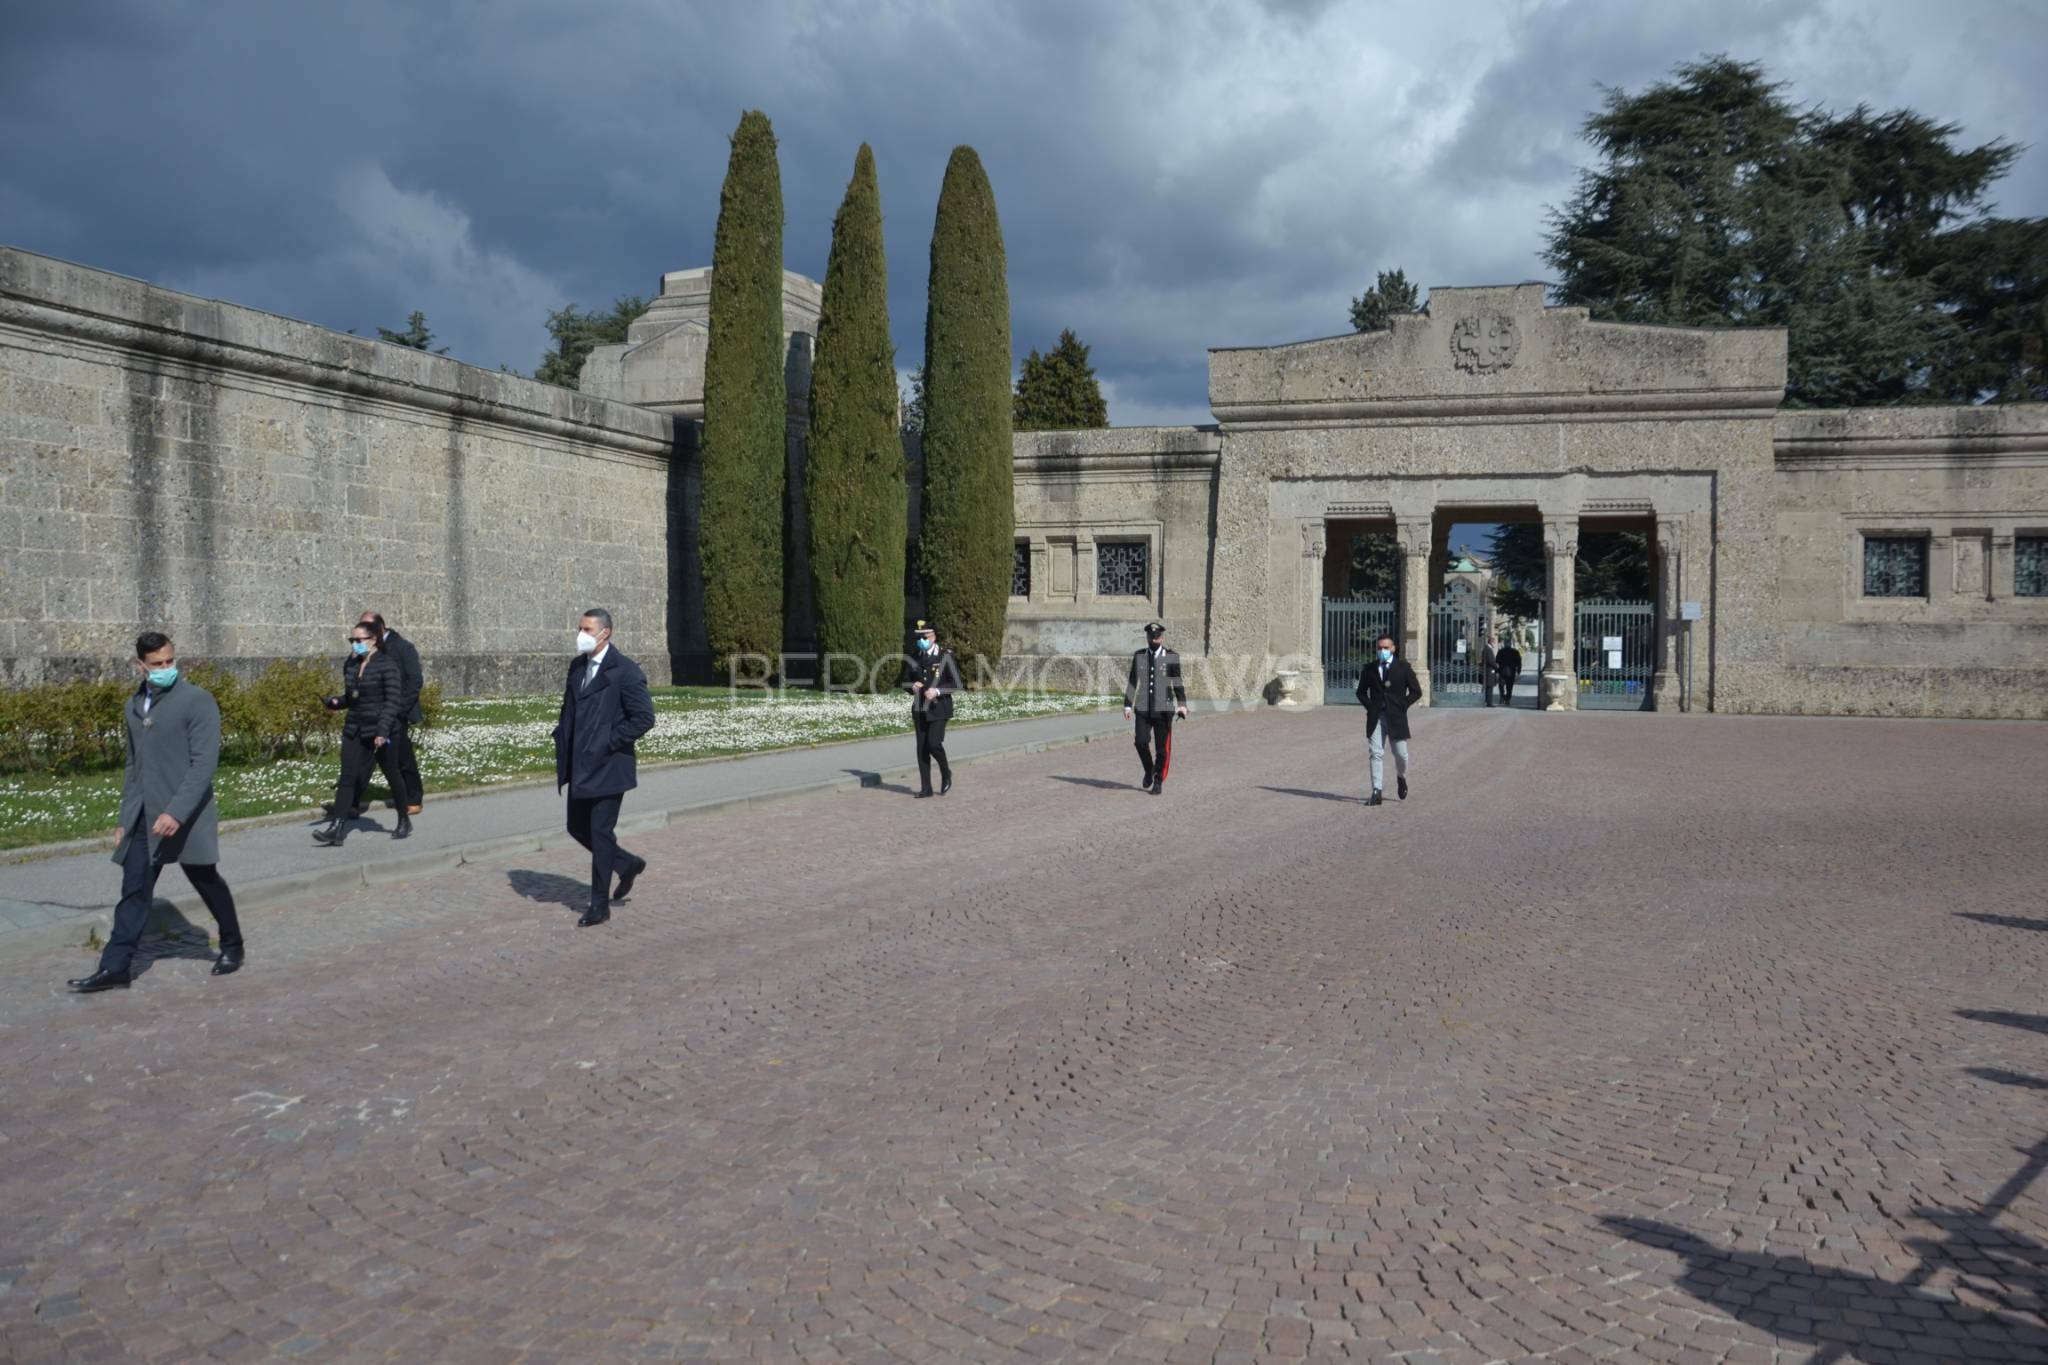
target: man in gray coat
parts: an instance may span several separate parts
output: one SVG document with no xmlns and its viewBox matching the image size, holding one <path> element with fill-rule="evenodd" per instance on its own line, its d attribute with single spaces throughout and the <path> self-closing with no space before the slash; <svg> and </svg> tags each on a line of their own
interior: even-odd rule
<svg viewBox="0 0 2048 1365">
<path fill-rule="evenodd" d="M 218 925 L 220 949 L 211 974 L 230 975 L 243 965 L 244 945 L 230 889 L 218 873 L 218 816 L 212 785 L 219 758 L 221 727 L 219 708 L 209 692 L 179 677 L 174 643 L 162 633 L 148 631 L 138 637 L 135 650 L 142 683 L 124 708 L 128 755 L 121 802 L 121 837 L 112 859 L 123 868 L 122 895 L 115 912 L 113 930 L 94 974 L 68 982 L 74 992 L 89 993 L 130 986 L 132 960 L 152 905 L 156 882 L 165 863 L 178 862 Z"/>
</svg>

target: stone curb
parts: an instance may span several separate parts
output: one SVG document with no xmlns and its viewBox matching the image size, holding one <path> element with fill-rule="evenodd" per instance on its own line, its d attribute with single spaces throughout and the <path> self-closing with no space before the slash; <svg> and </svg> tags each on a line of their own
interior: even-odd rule
<svg viewBox="0 0 2048 1365">
<path fill-rule="evenodd" d="M 556 851 L 574 844 L 561 829 L 492 838 L 453 848 L 436 849 L 327 870 L 294 873 L 233 886 L 238 913 L 278 905 L 313 894 L 392 884 L 416 877 L 436 875 L 464 866 L 496 863 L 521 854 Z M 620 833 L 656 830 L 692 817 L 745 807 L 763 806 L 830 793 L 852 792 L 917 775 L 912 765 L 695 802 L 644 813 L 620 824 Z M 17 930 L 0 935 L 0 960 L 61 948 L 83 949 L 90 931 L 104 939 L 111 930 L 112 906 Z M 1003 758 L 1033 754 L 1123 737 L 1121 730 L 1027 741 L 954 760 L 956 768 Z M 156 903 L 203 927 L 212 922 L 198 896 L 186 887 L 176 894 L 158 893 Z"/>
<path fill-rule="evenodd" d="M 869 741 L 887 736 L 863 736 L 815 743 L 641 764 L 638 771 L 650 773 L 745 760 L 770 755 L 823 750 Z M 0 850 L 0 867 L 81 853 L 114 849 L 116 837 L 96 835 L 72 840 Z M 549 785 L 553 779 L 544 773 L 492 783 L 455 788 L 429 793 L 433 801 L 443 802 Z M 219 821 L 221 834 L 243 829 L 295 823 L 325 817 L 317 806 Z M 954 732 L 979 727 L 1071 715 L 1084 716 L 1109 714 L 1120 709 L 1114 705 L 1090 711 L 1061 712 L 1042 717 L 1017 717 L 971 721 L 951 727 Z"/>
</svg>

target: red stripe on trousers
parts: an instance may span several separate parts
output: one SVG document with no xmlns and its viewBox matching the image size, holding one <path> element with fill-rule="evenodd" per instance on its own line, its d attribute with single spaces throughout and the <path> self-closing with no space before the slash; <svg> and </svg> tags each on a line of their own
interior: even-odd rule
<svg viewBox="0 0 2048 1365">
<path fill-rule="evenodd" d="M 1172 740 L 1170 727 L 1165 732 L 1162 738 L 1162 750 L 1157 777 L 1162 781 L 1167 774 L 1170 763 Z"/>
</svg>

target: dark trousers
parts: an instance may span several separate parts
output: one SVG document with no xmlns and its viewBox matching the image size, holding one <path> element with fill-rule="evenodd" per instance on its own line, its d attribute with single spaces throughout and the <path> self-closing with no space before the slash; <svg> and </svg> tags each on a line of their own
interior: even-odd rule
<svg viewBox="0 0 2048 1365">
<path fill-rule="evenodd" d="M 1155 780 L 1163 782 L 1167 775 L 1171 752 L 1171 733 L 1174 716 L 1171 712 L 1154 714 L 1140 712 L 1135 715 L 1135 746 L 1140 757 L 1147 784 Z"/>
<path fill-rule="evenodd" d="M 950 783 L 951 771 L 944 745 L 948 717 L 919 712 L 914 714 L 916 732 L 917 756 L 923 791 L 932 791 L 931 769 L 935 760 L 943 782 Z"/>
<path fill-rule="evenodd" d="M 1498 675 L 1491 669 L 1485 669 L 1482 674 L 1484 702 L 1486 706 L 1491 707 L 1494 703 L 1494 695 L 1499 682 Z"/>
<path fill-rule="evenodd" d="M 591 903 L 592 908 L 608 908 L 614 871 L 621 866 L 631 867 L 644 861 L 620 847 L 614 833 L 624 794 L 581 799 L 572 793 L 567 802 L 567 833 L 592 854 Z"/>
<path fill-rule="evenodd" d="M 377 747 L 372 736 L 343 736 L 340 747 L 341 770 L 336 789 L 337 811 L 344 815 L 365 805 L 367 785 L 373 771 L 381 771 L 395 799 L 403 802 L 406 789 L 392 743 Z"/>
<path fill-rule="evenodd" d="M 423 791 L 415 746 L 410 736 L 409 723 L 401 720 L 395 728 L 387 748 L 392 763 L 384 768 L 389 782 L 394 767 L 398 778 L 392 789 L 395 797 L 406 807 L 422 805 Z"/>
<path fill-rule="evenodd" d="M 1516 680 L 1516 674 L 1503 671 L 1498 676 L 1500 698 L 1502 705 L 1510 705 Z"/>
<path fill-rule="evenodd" d="M 122 866 L 123 881 L 122 894 L 115 911 L 113 929 L 99 963 L 100 970 L 116 972 L 128 970 L 146 924 L 162 865 L 150 861 L 149 841 L 140 818 L 131 833 Z M 182 865 L 186 876 L 215 920 L 222 952 L 242 950 L 243 940 L 230 889 L 214 865 Z"/>
</svg>

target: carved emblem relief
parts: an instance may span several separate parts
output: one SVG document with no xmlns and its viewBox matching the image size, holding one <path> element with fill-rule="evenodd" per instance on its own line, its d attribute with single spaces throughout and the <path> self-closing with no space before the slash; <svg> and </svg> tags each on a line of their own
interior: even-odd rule
<svg viewBox="0 0 2048 1365">
<path fill-rule="evenodd" d="M 1518 330 L 1513 319 L 1503 314 L 1491 313 L 1460 318 L 1453 327 L 1450 340 L 1451 355 L 1457 368 L 1475 374 L 1491 374 L 1511 367 L 1519 350 L 1520 342 Z"/>
</svg>

